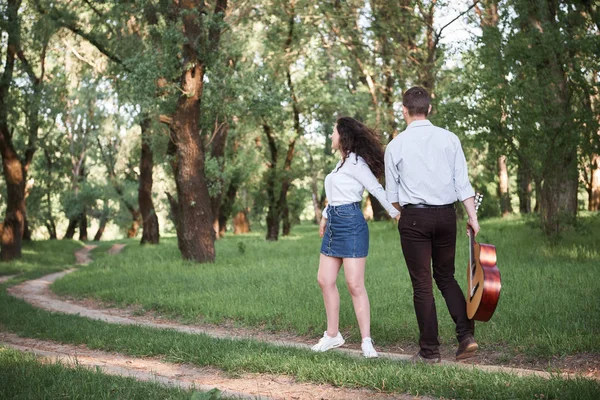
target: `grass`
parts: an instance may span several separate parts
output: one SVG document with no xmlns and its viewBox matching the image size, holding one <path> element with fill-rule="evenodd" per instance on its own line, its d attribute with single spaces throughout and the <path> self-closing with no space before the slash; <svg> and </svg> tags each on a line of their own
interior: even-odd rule
<svg viewBox="0 0 600 400">
<path fill-rule="evenodd" d="M 505 373 L 490 373 L 453 367 L 444 367 L 425 365 L 415 365 L 383 359 L 376 360 L 358 359 L 339 353 L 319 353 L 293 348 L 284 348 L 249 340 L 234 340 L 216 339 L 203 335 L 191 335 L 169 330 L 159 330 L 136 326 L 122 326 L 86 319 L 78 316 L 57 314 L 34 308 L 25 302 L 8 296 L 4 290 L 5 284 L 0 286 L 0 326 L 21 336 L 86 346 L 92 349 L 121 353 L 133 356 L 158 357 L 171 362 L 188 363 L 203 366 L 211 365 L 233 374 L 246 372 L 290 375 L 301 381 L 332 384 L 337 386 L 366 388 L 379 391 L 464 399 L 527 399 L 534 398 L 557 399 L 597 399 L 600 394 L 600 382 L 584 379 L 563 379 L 556 377 L 548 380 L 534 377 L 521 378 Z M 43 373 L 34 371 L 32 381 L 45 378 Z M 77 382 L 72 384 L 74 390 L 86 390 L 78 387 L 86 384 Z"/>
<path fill-rule="evenodd" d="M 216 243 L 217 261 L 213 264 L 194 264 L 180 259 L 175 239 L 161 239 L 160 246 L 139 246 L 135 240 L 117 258 L 105 257 L 56 282 L 52 288 L 57 293 L 98 299 L 121 306 L 136 305 L 185 322 L 233 323 L 275 331 L 287 331 L 300 335 L 319 337 L 325 328 L 325 314 L 321 294 L 316 281 L 320 242 L 316 226 L 304 225 L 294 228 L 292 235 L 277 242 L 266 242 L 261 232 L 238 236 L 229 235 Z M 499 306 L 489 323 L 477 323 L 476 336 L 484 350 L 499 350 L 541 360 L 584 352 L 600 354 L 600 315 L 597 310 L 600 299 L 600 218 L 592 214 L 583 217 L 577 229 L 565 232 L 560 243 L 550 242 L 526 219 L 483 220 L 479 242 L 496 244 L 503 285 Z M 391 223 L 370 223 L 371 239 L 366 278 L 372 310 L 372 335 L 379 344 L 400 346 L 417 342 L 417 325 L 412 302 L 412 288 L 400 247 L 396 227 Z M 360 338 L 350 298 L 341 272 L 338 282 L 341 296 L 340 327 L 349 340 L 356 342 Z M 446 346 L 455 345 L 454 327 L 440 293 L 436 290 L 437 305 L 441 340 Z M 464 289 L 468 253 L 467 240 L 461 222 L 457 247 L 457 279 Z"/>
<path fill-rule="evenodd" d="M 60 271 L 73 266 L 75 261 L 74 252 L 78 249 L 82 247 L 83 243 L 78 241 L 70 240 L 54 240 L 50 241 L 25 241 L 22 248 L 22 252 L 23 258 L 5 263 L 0 263 L 0 276 L 21 274 L 21 278 L 30 279 L 44 273 L 48 273 Z"/>
<path fill-rule="evenodd" d="M 146 400 L 183 399 L 190 399 L 195 392 L 173 387 L 168 387 L 152 382 L 139 382 L 132 378 L 119 377 L 107 375 L 81 367 L 70 368 L 59 363 L 40 363 L 35 356 L 0 346 L 0 399 L 88 399 L 142 399 Z M 206 396 L 205 400 L 216 399 Z"/>
</svg>

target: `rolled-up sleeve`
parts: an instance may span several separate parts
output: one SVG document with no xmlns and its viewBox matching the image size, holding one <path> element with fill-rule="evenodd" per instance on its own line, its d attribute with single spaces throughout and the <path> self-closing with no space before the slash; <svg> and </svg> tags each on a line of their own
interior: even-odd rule
<svg viewBox="0 0 600 400">
<path fill-rule="evenodd" d="M 387 200 L 391 203 L 398 203 L 399 201 L 398 191 L 399 173 L 396 168 L 392 153 L 389 146 L 386 149 L 384 158 L 385 162 L 385 172 L 386 194 Z"/>
<path fill-rule="evenodd" d="M 470 183 L 468 175 L 468 169 L 466 159 L 461 145 L 458 139 L 457 148 L 455 153 L 454 174 L 454 184 L 455 190 L 458 200 L 463 201 L 468 198 L 476 195 Z"/>
</svg>

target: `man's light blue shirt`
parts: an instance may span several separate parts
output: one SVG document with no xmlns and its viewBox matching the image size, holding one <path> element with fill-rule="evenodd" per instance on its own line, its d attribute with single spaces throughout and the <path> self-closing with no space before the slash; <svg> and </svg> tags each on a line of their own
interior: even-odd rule
<svg viewBox="0 0 600 400">
<path fill-rule="evenodd" d="M 459 138 L 451 132 L 435 126 L 428 120 L 418 120 L 412 122 L 408 127 L 388 144 L 385 153 L 385 161 L 386 195 L 389 202 L 398 203 L 402 206 L 409 204 L 418 204 L 439 205 L 452 204 L 458 200 L 462 201 L 476 195 L 469 181 L 466 161 Z"/>
</svg>

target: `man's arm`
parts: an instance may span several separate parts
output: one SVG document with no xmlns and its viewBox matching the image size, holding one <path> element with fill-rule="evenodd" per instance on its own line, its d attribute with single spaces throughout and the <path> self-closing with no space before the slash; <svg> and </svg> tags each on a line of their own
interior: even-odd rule
<svg viewBox="0 0 600 400">
<path fill-rule="evenodd" d="M 462 202 L 466 210 L 468 217 L 467 225 L 473 229 L 475 237 L 477 235 L 480 229 L 478 222 L 475 206 L 474 197 L 469 197 Z"/>
<path fill-rule="evenodd" d="M 399 208 L 394 205 L 395 202 L 397 205 L 399 200 L 398 195 L 398 188 L 399 174 L 397 170 L 389 147 L 387 147 L 385 153 L 385 168 L 386 198 L 395 208 L 399 210 Z"/>
</svg>

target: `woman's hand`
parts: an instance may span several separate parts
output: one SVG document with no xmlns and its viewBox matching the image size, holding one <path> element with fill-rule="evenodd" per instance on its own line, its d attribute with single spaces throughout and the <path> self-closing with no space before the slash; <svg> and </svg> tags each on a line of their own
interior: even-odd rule
<svg viewBox="0 0 600 400">
<path fill-rule="evenodd" d="M 326 227 L 327 221 L 327 219 L 326 218 L 322 218 L 320 222 L 319 233 L 320 237 L 322 238 L 324 235 Z"/>
</svg>

